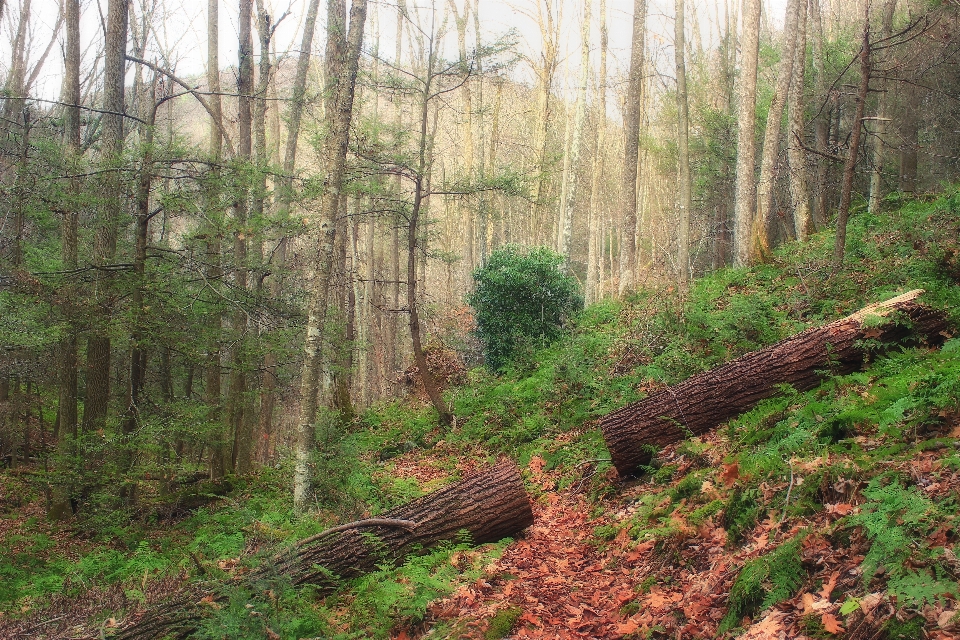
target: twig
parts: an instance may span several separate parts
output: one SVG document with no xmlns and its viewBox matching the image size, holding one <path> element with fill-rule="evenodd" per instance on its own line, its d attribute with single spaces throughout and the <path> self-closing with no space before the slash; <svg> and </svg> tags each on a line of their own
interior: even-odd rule
<svg viewBox="0 0 960 640">
<path fill-rule="evenodd" d="M 406 520 L 383 518 L 369 518 L 333 527 L 324 531 L 309 537 L 299 542 L 297 546 L 301 547 L 332 534 L 352 529 L 370 526 L 385 526 L 401 528 L 412 531 L 418 526 L 416 522 Z"/>
<path fill-rule="evenodd" d="M 782 514 L 778 524 L 783 522 L 785 518 L 787 509 L 791 495 L 792 488 L 794 484 L 794 475 L 792 465 L 792 458 L 788 462 L 790 469 L 790 480 Z"/>
</svg>

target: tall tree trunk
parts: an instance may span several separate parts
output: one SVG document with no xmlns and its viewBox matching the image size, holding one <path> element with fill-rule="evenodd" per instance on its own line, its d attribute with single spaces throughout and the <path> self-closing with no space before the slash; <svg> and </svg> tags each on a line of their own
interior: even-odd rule
<svg viewBox="0 0 960 640">
<path fill-rule="evenodd" d="M 219 187 L 219 163 L 222 155 L 223 139 L 223 125 L 219 59 L 219 0 L 208 0 L 207 59 L 207 82 L 209 94 L 210 118 L 208 153 L 213 164 L 211 182 L 205 191 L 207 213 L 204 232 L 205 238 L 205 278 L 212 283 L 218 283 L 222 277 L 221 260 L 221 219 Z M 208 312 L 207 322 L 208 328 L 206 363 L 204 369 L 204 401 L 208 408 L 207 421 L 222 435 L 221 394 L 221 356 L 220 341 L 222 337 L 223 314 L 217 307 Z M 215 479 L 223 476 L 226 470 L 225 448 L 219 435 L 211 448 L 210 478 Z"/>
<path fill-rule="evenodd" d="M 755 261 L 766 260 L 769 255 L 775 232 L 774 226 L 776 215 L 773 209 L 777 175 L 776 169 L 779 156 L 782 120 L 792 80 L 798 28 L 799 5 L 807 0 L 789 0 L 787 4 L 784 29 L 784 38 L 780 63 L 777 70 L 777 78 L 773 97 L 767 118 L 762 153 L 760 175 L 757 187 L 757 209 L 753 224 L 753 239 L 751 249 L 751 260 Z"/>
<path fill-rule="evenodd" d="M 101 141 L 103 160 L 107 170 L 104 174 L 103 203 L 94 241 L 94 264 L 104 266 L 113 262 L 116 255 L 118 234 L 123 211 L 122 184 L 119 168 L 123 146 L 124 78 L 127 37 L 128 9 L 127 0 L 108 0 L 104 62 L 103 114 Z M 109 403 L 110 381 L 111 339 L 105 330 L 109 323 L 108 312 L 101 312 L 88 339 L 87 350 L 86 392 L 84 407 L 83 426 L 85 431 L 94 431 L 105 426 Z M 109 280 L 99 270 L 96 282 L 96 298 L 101 301 L 107 297 L 104 290 L 110 287 Z"/>
<path fill-rule="evenodd" d="M 863 122 L 871 72 L 871 53 L 869 11 L 869 4 L 867 4 L 864 20 L 862 43 L 860 54 L 861 77 L 858 89 L 855 115 L 853 121 L 848 154 L 845 160 L 841 189 L 840 203 L 838 208 L 837 223 L 833 259 L 833 268 L 838 271 L 844 260 L 846 236 L 846 231 L 851 201 L 854 175 L 858 158 L 863 126 Z"/>
<path fill-rule="evenodd" d="M 467 80 L 461 88 L 463 107 L 465 118 L 462 124 L 463 140 L 462 156 L 464 176 L 468 184 L 472 183 L 475 163 L 474 118 L 474 109 L 471 83 Z M 465 279 L 467 282 L 477 264 L 475 253 L 475 237 L 477 233 L 471 202 L 462 198 L 458 204 L 462 208 L 464 233 L 464 265 L 466 270 Z M 448 0 L 448 4 L 453 14 L 457 33 L 460 68 L 465 74 L 472 63 L 468 58 L 466 43 L 467 25 L 470 18 L 471 8 L 470 0 L 465 0 L 463 12 L 460 12 L 455 0 Z"/>
<path fill-rule="evenodd" d="M 4 100 L 0 115 L 0 140 L 5 139 L 9 134 L 10 125 L 17 121 L 25 103 L 25 82 L 27 61 L 29 28 L 31 19 L 31 0 L 23 0 L 17 20 L 17 26 L 14 38 L 11 44 L 11 61 L 4 88 L 4 92 L 8 99 Z"/>
<path fill-rule="evenodd" d="M 326 80 L 336 91 L 329 95 L 331 118 L 328 123 L 329 130 L 323 144 L 323 192 L 320 199 L 320 223 L 315 270 L 309 290 L 309 301 L 300 390 L 300 409 L 297 426 L 296 457 L 294 475 L 294 506 L 299 511 L 305 511 L 309 505 L 312 484 L 311 459 L 315 443 L 315 421 L 323 353 L 323 331 L 332 269 L 338 204 L 343 182 L 345 163 L 353 111 L 354 94 L 368 0 L 354 0 L 351 8 L 349 35 L 342 20 L 340 25 L 328 18 L 328 39 L 339 39 L 340 43 L 328 44 L 327 51 L 340 51 L 339 58 L 328 61 L 328 70 L 337 72 Z M 337 0 L 329 0 L 328 17 L 337 15 Z"/>
<path fill-rule="evenodd" d="M 243 309 L 237 309 L 231 320 L 233 336 L 227 405 L 227 442 L 231 442 L 229 471 L 244 472 L 248 461 L 247 451 L 250 435 L 246 433 L 247 389 L 246 371 L 247 315 Z M 238 140 L 237 155 L 239 160 L 249 162 L 252 157 L 253 48 L 252 41 L 252 0 L 239 0 L 238 83 Z M 233 205 L 234 265 L 233 286 L 238 293 L 245 291 L 248 283 L 247 254 L 249 241 L 248 222 L 248 187 L 244 184 L 239 184 Z"/>
<path fill-rule="evenodd" d="M 581 67 L 573 123 L 567 152 L 564 159 L 563 181 L 561 201 L 561 214 L 558 228 L 557 251 L 565 258 L 565 268 L 569 269 L 570 263 L 574 213 L 578 183 L 579 161 L 583 140 L 590 67 L 590 43 L 591 9 L 592 0 L 584 0 L 584 10 L 581 33 Z"/>
<path fill-rule="evenodd" d="M 320 0 L 310 0 L 307 9 L 291 94 L 289 111 L 286 118 L 287 134 L 283 162 L 283 171 L 277 191 L 277 216 L 281 221 L 289 218 L 293 197 L 293 177 L 296 167 L 296 159 L 300 129 L 305 102 L 306 85 Z M 275 353 L 268 351 L 264 358 L 264 380 L 261 394 L 260 429 L 264 439 L 262 447 L 266 461 L 272 454 L 273 416 L 276 403 L 277 369 L 279 363 Z M 275 274 L 271 279 L 270 288 L 272 297 L 278 296 L 282 282 L 281 274 L 286 262 L 287 240 L 282 239 L 276 254 Z"/>
<path fill-rule="evenodd" d="M 70 320 L 75 316 L 76 288 L 69 285 L 63 295 L 67 301 L 63 312 L 70 322 L 60 348 L 59 406 L 58 411 L 58 452 L 61 460 L 65 460 L 68 474 L 72 476 L 77 464 L 78 414 L 78 348 L 77 329 Z M 66 103 L 64 118 L 64 142 L 67 152 L 68 165 L 74 174 L 81 155 L 80 82 L 80 0 L 64 0 L 62 7 L 66 31 L 62 101 Z M 71 271 L 78 268 L 78 242 L 79 198 L 82 187 L 79 177 L 71 177 L 68 190 L 71 200 L 62 212 L 61 249 L 64 270 Z M 67 484 L 54 487 L 49 514 L 52 519 L 62 519 L 70 514 L 70 498 L 74 488 Z"/>
<path fill-rule="evenodd" d="M 635 275 L 637 267 L 637 248 L 636 244 L 638 203 L 637 194 L 640 123 L 644 101 L 643 91 L 644 81 L 643 77 L 645 53 L 646 0 L 634 0 L 634 10 L 632 26 L 631 54 L 628 78 L 627 98 L 624 114 L 624 159 L 622 170 L 621 193 L 622 208 L 619 263 L 619 292 L 621 296 L 635 288 Z"/>
<path fill-rule="evenodd" d="M 887 124 L 890 120 L 889 111 L 889 105 L 890 101 L 887 94 L 887 82 L 885 78 L 879 78 L 876 90 L 879 94 L 875 128 L 873 136 L 872 169 L 868 202 L 868 212 L 879 212 L 880 202 L 883 196 L 883 177 L 885 148 L 885 139 Z M 896 6 L 896 0 L 888 0 L 884 3 L 883 10 L 880 40 L 885 40 L 891 36 L 893 19 Z"/>
<path fill-rule="evenodd" d="M 907 106 L 901 118 L 899 129 L 900 137 L 898 190 L 907 195 L 911 196 L 915 193 L 917 185 L 920 120 L 916 109 L 912 106 L 919 103 L 919 90 L 914 84 L 909 84 L 904 91 L 904 102 Z"/>
<path fill-rule="evenodd" d="M 813 62 L 815 81 L 814 105 L 817 112 L 814 122 L 814 141 L 816 150 L 824 155 L 828 150 L 830 127 L 830 109 L 826 106 L 829 99 L 826 88 L 825 45 L 820 4 L 820 0 L 809 0 L 810 20 L 812 35 Z M 828 216 L 828 198 L 827 181 L 829 166 L 827 158 L 819 154 L 816 159 L 815 182 L 815 203 L 813 215 L 813 226 L 822 227 L 826 225 Z"/>
<path fill-rule="evenodd" d="M 690 268 L 689 245 L 690 218 L 692 206 L 692 184 L 688 138 L 689 134 L 689 123 L 685 57 L 686 52 L 685 23 L 685 0 L 675 0 L 675 56 L 677 81 L 678 131 L 678 144 L 679 166 L 678 179 L 679 183 L 677 204 L 678 212 L 678 251 L 677 255 L 679 280 L 683 284 L 688 283 L 691 277 Z"/>
<path fill-rule="evenodd" d="M 153 174 L 153 145 L 157 106 L 156 102 L 157 74 L 155 73 L 144 100 L 140 133 L 143 154 L 136 196 L 136 213 L 135 244 L 133 266 L 134 286 L 131 304 L 133 317 L 130 344 L 129 379 L 127 392 L 127 405 L 122 424 L 123 445 L 122 468 L 125 473 L 129 473 L 133 465 L 135 444 L 132 440 L 140 420 L 140 407 L 146 380 L 146 369 L 147 353 L 142 343 L 147 333 L 144 325 L 145 303 L 144 295 L 145 281 L 145 272 L 150 215 L 150 196 Z M 132 505 L 136 498 L 136 484 L 126 481 L 121 488 L 121 499 L 128 505 Z"/>
<path fill-rule="evenodd" d="M 756 195 L 755 163 L 756 157 L 755 125 L 756 121 L 756 94 L 761 6 L 761 0 L 745 0 L 742 41 L 742 63 L 738 96 L 738 135 L 734 227 L 734 261 L 737 266 L 746 266 L 750 260 L 750 233 L 755 211 Z"/>
<path fill-rule="evenodd" d="M 788 109 L 788 158 L 790 170 L 790 191 L 793 210 L 794 232 L 797 239 L 803 242 L 807 240 L 812 225 L 810 203 L 810 196 L 807 177 L 806 154 L 802 144 L 804 137 L 804 81 L 805 71 L 807 6 L 805 0 L 800 0 L 798 11 L 797 37 Z"/>
<path fill-rule="evenodd" d="M 545 204 L 547 184 L 547 172 L 549 160 L 547 152 L 549 130 L 551 119 L 551 106 L 552 88 L 559 62 L 559 40 L 560 18 L 554 15 L 552 0 L 536 0 L 538 25 L 542 44 L 541 65 L 534 70 L 537 77 L 537 92 L 536 130 L 534 135 L 535 155 L 535 172 L 530 214 L 530 221 L 533 228 L 532 239 L 536 244 L 543 244 L 546 240 L 546 234 L 543 229 L 545 225 Z"/>
<path fill-rule="evenodd" d="M 593 161 L 591 182 L 588 242 L 587 273 L 585 287 L 585 298 L 588 305 L 603 297 L 602 279 L 603 275 L 603 252 L 604 242 L 603 235 L 604 227 L 603 198 L 601 192 L 601 181 L 604 171 L 604 161 L 606 149 L 607 125 L 606 100 L 608 32 L 606 10 L 606 0 L 600 0 L 600 58 L 596 114 L 598 118 L 595 153 Z"/>
</svg>

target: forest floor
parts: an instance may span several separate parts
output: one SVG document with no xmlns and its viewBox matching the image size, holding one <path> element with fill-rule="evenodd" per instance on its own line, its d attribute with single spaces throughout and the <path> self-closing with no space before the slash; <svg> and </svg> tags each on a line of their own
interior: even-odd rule
<svg viewBox="0 0 960 640">
<path fill-rule="evenodd" d="M 620 479 L 612 467 L 596 420 L 618 407 L 811 326 L 817 326 L 909 289 L 924 288 L 922 302 L 946 311 L 956 332 L 960 323 L 960 189 L 932 202 L 911 201 L 878 217 L 862 212 L 851 219 L 848 271 L 835 275 L 829 260 L 832 238 L 828 232 L 780 249 L 769 264 L 705 275 L 684 293 L 664 286 L 623 302 L 605 301 L 585 310 L 565 337 L 497 375 L 479 368 L 463 373 L 464 383 L 447 391 L 458 421 L 450 430 L 439 426 L 431 409 L 414 397 L 370 409 L 345 430 L 338 425 L 318 429 L 327 455 L 317 459 L 318 509 L 306 519 L 289 510 L 290 466 L 263 467 L 253 476 L 232 478 L 233 491 L 216 502 L 192 511 L 165 516 L 154 478 L 144 481 L 140 504 L 133 510 L 98 508 L 116 495 L 107 491 L 69 523 L 46 522 L 43 471 L 29 466 L 0 471 L 0 638 L 108 638 L 122 621 L 194 581 L 225 584 L 269 559 L 276 550 L 334 525 L 384 512 L 508 457 L 518 463 L 533 504 L 535 523 L 515 540 L 474 547 L 463 541 L 439 547 L 398 566 L 386 565 L 325 597 L 289 585 L 227 592 L 227 604 L 211 608 L 195 638 L 326 638 L 339 640 L 437 638 L 619 638 L 653 640 L 701 638 L 895 640 L 960 638 L 960 339 L 951 334 L 940 349 L 919 344 L 873 353 L 861 372 L 829 377 L 817 388 L 801 393 L 789 387 L 709 434 L 662 449 L 638 478 Z M 202 470 L 184 467 L 184 477 Z"/>
</svg>

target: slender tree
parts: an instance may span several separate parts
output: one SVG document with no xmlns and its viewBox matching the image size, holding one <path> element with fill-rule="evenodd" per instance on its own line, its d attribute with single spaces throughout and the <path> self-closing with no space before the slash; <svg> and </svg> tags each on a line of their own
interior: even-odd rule
<svg viewBox="0 0 960 640">
<path fill-rule="evenodd" d="M 773 211 L 777 161 L 779 157 L 782 120 L 792 80 L 798 28 L 799 5 L 806 0 L 789 0 L 786 7 L 781 58 L 778 66 L 774 92 L 767 118 L 762 152 L 760 174 L 757 186 L 757 204 L 752 233 L 751 260 L 757 261 L 766 259 L 769 254 L 774 232 L 775 215 Z"/>
<path fill-rule="evenodd" d="M 678 250 L 677 257 L 680 283 L 687 283 L 690 279 L 689 237 L 690 229 L 690 218 L 692 206 L 692 182 L 690 166 L 688 101 L 685 59 L 686 55 L 685 20 L 685 0 L 675 0 L 675 57 L 677 81 L 678 131 L 678 159 L 679 163 L 677 199 L 678 221 Z"/>
<path fill-rule="evenodd" d="M 568 269 L 570 264 L 574 213 L 578 183 L 579 161 L 583 142 L 586 111 L 587 91 L 589 82 L 590 62 L 591 0 L 584 0 L 584 10 L 581 28 L 581 66 L 573 121 L 564 162 L 560 220 L 558 226 L 558 236 L 557 241 L 558 253 L 564 257 Z"/>
<path fill-rule="evenodd" d="M 315 423 L 323 356 L 323 334 L 333 263 L 338 206 L 342 188 L 363 32 L 368 0 L 353 0 L 350 13 L 349 33 L 344 20 L 337 22 L 336 15 L 343 15 L 342 0 L 328 0 L 327 38 L 336 40 L 326 48 L 328 56 L 333 52 L 337 57 L 328 60 L 327 88 L 331 119 L 328 124 L 329 128 L 323 143 L 323 192 L 320 199 L 320 217 L 314 273 L 310 285 L 304 353 L 300 389 L 300 409 L 297 426 L 297 439 L 294 478 L 294 507 L 301 512 L 309 507 L 312 483 L 311 460 L 315 444 Z"/>
<path fill-rule="evenodd" d="M 624 115 L 624 159 L 622 169 L 621 189 L 622 215 L 620 228 L 619 291 L 621 296 L 634 289 L 637 266 L 637 247 L 636 243 L 638 202 L 637 193 L 640 124 L 643 105 L 643 75 L 645 55 L 646 0 L 634 0 L 634 9 L 632 25 L 631 54 L 628 76 L 627 98 Z"/>
<path fill-rule="evenodd" d="M 734 261 L 739 266 L 748 265 L 750 258 L 750 233 L 755 211 L 756 191 L 755 163 L 756 159 L 755 129 L 756 121 L 756 91 L 758 64 L 761 0 L 746 0 L 743 17 L 742 50 L 742 63 L 738 96 L 738 133 L 734 230 Z"/>
</svg>

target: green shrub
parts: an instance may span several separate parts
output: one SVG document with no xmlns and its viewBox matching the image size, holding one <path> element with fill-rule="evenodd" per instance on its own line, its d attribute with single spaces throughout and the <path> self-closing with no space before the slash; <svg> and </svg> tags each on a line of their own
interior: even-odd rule
<svg viewBox="0 0 960 640">
<path fill-rule="evenodd" d="M 479 268 L 473 274 L 476 289 L 468 296 L 468 303 L 474 307 L 478 336 L 483 344 L 487 365 L 494 370 L 500 370 L 522 352 L 546 345 L 561 335 L 564 321 L 574 312 L 582 308 L 583 300 L 575 279 L 561 270 L 562 256 L 544 247 L 527 249 L 514 245 L 507 245 L 494 252 L 486 265 Z"/>
</svg>

